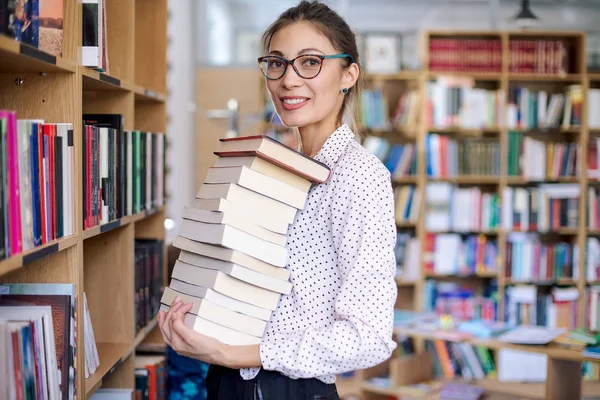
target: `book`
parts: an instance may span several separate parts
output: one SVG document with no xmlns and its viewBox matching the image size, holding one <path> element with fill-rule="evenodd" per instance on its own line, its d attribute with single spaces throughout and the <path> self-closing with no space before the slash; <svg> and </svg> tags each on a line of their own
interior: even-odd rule
<svg viewBox="0 0 600 400">
<path fill-rule="evenodd" d="M 257 306 L 252 304 L 225 294 L 220 293 L 210 288 L 197 285 L 172 277 L 169 286 L 174 291 L 196 297 L 197 298 L 204 298 L 214 303 L 230 309 L 239 313 L 251 316 L 267 321 L 270 319 L 271 314 L 271 310 Z M 168 301 L 168 298 L 164 296 L 164 301 Z M 171 303 L 165 305 L 171 306 Z"/>
<path fill-rule="evenodd" d="M 290 270 L 273 265 L 247 255 L 241 252 L 223 247 L 191 240 L 178 235 L 173 242 L 173 246 L 188 253 L 183 257 L 193 258 L 192 254 L 204 256 L 214 259 L 233 263 L 281 280 L 288 280 L 290 275 Z"/>
<path fill-rule="evenodd" d="M 279 300 L 279 293 L 263 289 L 251 283 L 226 274 L 220 271 L 206 268 L 198 267 L 177 260 L 172 273 L 172 277 L 196 285 L 209 287 L 218 292 L 230 297 L 253 304 L 257 306 L 271 310 L 275 310 Z"/>
<path fill-rule="evenodd" d="M 229 328 L 234 330 L 258 337 L 262 337 L 267 321 L 251 316 L 236 312 L 226 307 L 210 301 L 205 298 L 199 298 L 189 295 L 177 292 L 167 286 L 161 299 L 161 303 L 168 306 L 172 303 L 176 296 L 179 296 L 182 302 L 186 303 L 193 303 L 192 309 L 188 312 L 209 321 Z"/>
<path fill-rule="evenodd" d="M 180 229 L 179 235 L 192 240 L 206 243 L 219 245 L 234 250 L 236 250 L 263 261 L 281 267 L 285 266 L 287 259 L 287 252 L 286 248 L 254 236 L 230 225 L 224 224 L 212 224 L 194 221 L 191 221 L 183 219 Z"/>
<path fill-rule="evenodd" d="M 312 182 L 322 183 L 328 180 L 331 172 L 327 166 L 265 135 L 250 136 L 231 138 L 224 138 L 220 139 L 220 146 L 218 150 L 213 153 L 220 157 L 224 157 L 257 156 L 292 172 Z"/>
<path fill-rule="evenodd" d="M 187 207 L 185 207 L 181 217 L 185 220 L 192 221 L 187 224 L 194 225 L 194 222 L 200 222 L 210 224 L 222 224 L 229 225 L 244 232 L 248 233 L 256 237 L 281 246 L 285 246 L 287 239 L 285 235 L 276 233 L 252 223 L 244 216 L 239 214 L 216 211 L 210 211 Z"/>
</svg>

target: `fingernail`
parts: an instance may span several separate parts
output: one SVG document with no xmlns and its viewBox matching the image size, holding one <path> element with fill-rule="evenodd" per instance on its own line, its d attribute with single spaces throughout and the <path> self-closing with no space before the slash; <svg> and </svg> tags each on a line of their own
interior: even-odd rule
<svg viewBox="0 0 600 400">
<path fill-rule="evenodd" d="M 176 303 L 180 301 L 180 299 L 179 295 L 177 295 L 174 300 L 175 304 Z"/>
</svg>

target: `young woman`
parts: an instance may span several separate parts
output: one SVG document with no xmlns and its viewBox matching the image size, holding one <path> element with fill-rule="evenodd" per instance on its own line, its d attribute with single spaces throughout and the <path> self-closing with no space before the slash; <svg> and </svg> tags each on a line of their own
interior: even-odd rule
<svg viewBox="0 0 600 400">
<path fill-rule="evenodd" d="M 354 34 L 342 18 L 322 3 L 304 1 L 285 12 L 268 29 L 263 36 L 266 55 L 259 58 L 260 67 L 266 79 L 266 84 L 278 114 L 285 125 L 298 129 L 302 152 L 329 166 L 333 173 L 326 183 L 312 185 L 306 207 L 300 211 L 288 231 L 288 266 L 291 271 L 292 292 L 282 298 L 268 325 L 260 345 L 231 347 L 196 333 L 183 325 L 183 316 L 191 308 L 176 299 L 167 315 L 159 314 L 159 323 L 166 342 L 178 352 L 211 363 L 207 378 L 208 399 L 274 399 L 281 400 L 310 399 L 339 399 L 335 384 L 336 374 L 372 366 L 389 358 L 396 345 L 392 338 L 394 305 L 396 297 L 394 245 L 396 240 L 393 193 L 389 173 L 380 161 L 361 146 L 344 120 L 350 121 L 358 98 L 359 60 Z"/>
</svg>

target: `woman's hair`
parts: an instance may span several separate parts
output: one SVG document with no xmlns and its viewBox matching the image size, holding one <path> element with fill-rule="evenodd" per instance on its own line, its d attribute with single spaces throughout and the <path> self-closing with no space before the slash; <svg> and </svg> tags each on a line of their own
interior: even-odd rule
<svg viewBox="0 0 600 400">
<path fill-rule="evenodd" d="M 341 16 L 324 4 L 314 1 L 301 1 L 298 5 L 283 12 L 276 21 L 272 23 L 262 36 L 262 40 L 264 52 L 268 52 L 273 35 L 280 30 L 297 22 L 309 22 L 322 34 L 330 40 L 334 48 L 339 52 L 351 55 L 355 62 L 360 67 L 360 61 L 354 32 Z M 355 85 L 346 94 L 338 117 L 340 121 L 346 122 L 354 132 L 358 133 L 356 121 L 358 104 L 361 93 L 361 73 Z M 348 58 L 341 59 L 345 68 L 353 62 Z"/>
</svg>

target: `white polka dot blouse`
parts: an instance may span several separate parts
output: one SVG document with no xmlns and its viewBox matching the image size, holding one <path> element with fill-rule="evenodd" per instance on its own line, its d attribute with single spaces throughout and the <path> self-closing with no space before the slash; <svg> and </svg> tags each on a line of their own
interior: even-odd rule
<svg viewBox="0 0 600 400">
<path fill-rule="evenodd" d="M 394 217 L 394 201 L 389 172 L 379 160 L 358 143 L 348 126 L 342 124 L 327 140 L 315 158 L 332 169 L 331 178 L 326 183 L 312 185 L 305 208 L 297 213 L 295 221 L 289 226 L 287 243 L 288 261 L 293 289 L 289 295 L 283 295 L 266 328 L 260 347 L 260 357 L 264 369 L 278 371 L 291 378 L 317 378 L 326 383 L 335 383 L 336 374 L 377 365 L 389 358 L 396 345 L 393 339 L 393 311 L 397 293 L 394 250 L 397 234 Z M 257 375 L 259 368 L 245 368 L 239 372 L 244 379 L 251 379 Z"/>
</svg>

